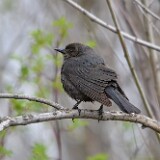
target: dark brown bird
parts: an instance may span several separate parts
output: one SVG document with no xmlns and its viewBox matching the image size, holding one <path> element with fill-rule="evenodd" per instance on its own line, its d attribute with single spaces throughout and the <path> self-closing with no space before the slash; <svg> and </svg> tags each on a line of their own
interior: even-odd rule
<svg viewBox="0 0 160 160">
<path fill-rule="evenodd" d="M 79 43 L 71 43 L 64 48 L 66 49 L 55 49 L 56 51 L 61 52 L 64 56 L 64 62 L 61 71 L 61 79 L 64 89 L 69 95 L 71 97 L 77 101 L 73 108 L 78 110 L 78 105 L 83 101 L 88 101 L 90 102 L 97 101 L 102 104 L 101 105 L 99 110 L 100 114 L 102 113 L 103 105 L 109 106 L 113 105 L 112 104 L 110 100 L 111 99 L 116 103 L 123 112 L 131 114 L 131 113 L 135 113 L 139 114 L 140 110 L 130 103 L 128 99 L 123 91 L 117 82 L 117 74 L 111 69 L 105 66 L 104 61 L 101 57 L 96 54 L 93 49 L 89 47 Z"/>
</svg>

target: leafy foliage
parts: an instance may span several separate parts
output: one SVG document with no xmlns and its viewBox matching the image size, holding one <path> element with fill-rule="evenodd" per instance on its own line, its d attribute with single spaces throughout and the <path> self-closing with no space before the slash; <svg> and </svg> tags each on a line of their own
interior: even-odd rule
<svg viewBox="0 0 160 160">
<path fill-rule="evenodd" d="M 63 92 L 62 82 L 61 84 L 60 76 L 57 76 L 53 82 L 53 84 L 52 82 L 53 86 L 52 84 L 53 88 L 61 92 L 62 90 Z"/>
<path fill-rule="evenodd" d="M 22 101 L 13 99 L 12 101 L 11 99 L 12 107 L 13 109 L 16 114 L 17 115 L 21 115 L 23 112 L 26 106 L 27 101 L 26 103 L 26 101 Z"/>
<path fill-rule="evenodd" d="M 124 131 L 129 130 L 133 129 L 132 128 L 132 124 L 128 122 L 123 122 L 123 127 Z"/>
<path fill-rule="evenodd" d="M 12 151 L 5 148 L 6 147 L 0 146 L 0 155 L 7 156 L 11 156 L 12 155 Z"/>
<path fill-rule="evenodd" d="M 32 102 L 34 101 L 28 101 L 18 100 L 12 99 L 14 100 L 11 100 L 13 112 L 15 115 L 21 115 L 25 112 L 33 111 L 38 112 L 42 111 L 41 110 L 43 111 L 48 108 L 45 106 L 46 107 L 41 107 L 39 106 L 43 106 L 38 103 Z"/>
<path fill-rule="evenodd" d="M 86 45 L 92 48 L 95 48 L 96 46 L 96 42 L 92 40 L 91 40 L 87 42 L 86 41 Z"/>
<path fill-rule="evenodd" d="M 58 30 L 56 34 L 46 31 L 39 29 L 32 31 L 31 35 L 33 42 L 31 46 L 31 54 L 29 55 L 19 56 L 15 54 L 12 58 L 21 64 L 19 80 L 21 81 L 23 87 L 24 82 L 28 84 L 36 84 L 37 90 L 32 93 L 39 97 L 47 96 L 51 94 L 52 89 L 51 87 L 57 91 L 62 92 L 63 90 L 62 85 L 60 80 L 60 76 L 57 71 L 57 75 L 54 72 L 56 72 L 55 68 L 59 71 L 62 64 L 63 58 L 62 54 L 54 54 L 50 53 L 55 50 L 52 49 L 54 43 L 55 47 L 59 47 L 65 38 L 67 38 L 69 31 L 74 25 L 68 21 L 65 17 L 61 17 L 52 23 L 54 28 Z M 16 115 L 21 115 L 27 111 L 40 111 L 42 108 L 47 109 L 37 103 L 28 101 L 12 100 L 11 103 L 12 103 L 13 113 L 16 113 Z M 40 143 L 35 143 L 32 150 L 32 155 L 29 160 L 48 160 L 49 158 L 46 153 L 47 149 L 45 145 Z M 88 126 L 88 121 L 75 119 L 73 124 L 68 127 L 69 132 L 80 127 Z M 92 48 L 96 46 L 96 41 L 88 41 L 87 44 Z M 89 158 L 95 158 L 99 157 L 103 160 L 103 155 L 102 154 Z M 53 64 L 54 66 L 53 68 L 47 68 L 48 66 L 45 64 Z M 9 154 L 6 149 L 2 147 L 2 151 L 7 154 Z M 49 69 L 49 78 L 47 74 Z M 47 80 L 50 83 L 46 83 Z M 53 73 L 51 71 L 53 70 Z M 95 160 L 97 159 L 92 159 Z"/>
<path fill-rule="evenodd" d="M 52 45 L 54 36 L 52 35 L 54 34 L 49 33 L 45 33 L 45 32 L 39 29 L 36 30 L 31 33 L 33 40 L 34 38 L 34 43 L 32 45 L 31 49 L 32 53 L 38 53 L 42 47 L 48 46 Z"/>
<path fill-rule="evenodd" d="M 11 150 L 9 150 L 2 145 L 0 145 L 0 157 L 9 156 L 9 157 L 13 154 Z M 7 131 L 5 130 L 4 130 L 0 132 L 0 142 L 4 141 L 4 140 L 6 136 Z"/>
<path fill-rule="evenodd" d="M 84 120 L 74 119 L 74 123 L 72 123 L 69 127 L 68 125 L 68 130 L 71 131 L 72 131 L 77 128 L 87 126 L 88 124 L 88 122 Z"/>
<path fill-rule="evenodd" d="M 39 143 L 35 143 L 35 145 L 33 147 L 32 151 L 32 155 L 30 159 L 31 160 L 48 160 L 49 158 L 47 155 L 46 151 L 47 151 L 46 145 L 45 147 L 44 144 Z"/>
<path fill-rule="evenodd" d="M 27 65 L 22 65 L 21 68 L 21 75 L 20 73 L 21 77 L 19 77 L 23 80 L 27 78 L 29 74 L 29 69 Z"/>
<path fill-rule="evenodd" d="M 10 157 L 12 155 L 12 151 L 5 148 L 4 146 L 0 145 L 0 157 L 3 156 L 9 156 Z M 6 136 L 6 132 L 8 131 L 4 130 L 0 132 L 0 141 L 3 141 Z"/>
<path fill-rule="evenodd" d="M 24 82 L 26 83 L 24 84 L 32 84 L 36 88 L 33 94 L 39 97 L 48 97 L 51 93 L 52 89 L 51 86 L 55 90 L 59 92 L 63 92 L 63 88 L 60 80 L 60 76 L 59 74 L 55 75 L 54 71 L 55 72 L 54 68 L 57 68 L 58 71 L 61 66 L 63 60 L 63 56 L 60 54 L 53 54 L 49 52 L 55 51 L 52 48 L 54 43 L 59 46 L 66 37 L 67 37 L 69 29 L 73 27 L 73 25 L 64 17 L 62 17 L 53 22 L 53 27 L 59 31 L 55 34 L 56 36 L 57 42 L 54 42 L 55 39 L 54 33 L 50 33 L 50 32 L 39 29 L 37 29 L 31 32 L 31 36 L 33 41 L 31 47 L 31 54 L 27 54 L 23 56 L 16 54 L 12 54 L 12 59 L 20 64 L 21 68 L 20 67 L 19 79 L 21 82 L 19 86 L 23 88 Z M 17 115 L 23 114 L 24 111 L 40 111 L 43 107 L 45 111 L 46 110 L 46 106 L 45 108 L 37 103 L 33 102 L 26 101 L 12 100 L 11 102 L 13 107 L 12 108 L 14 112 Z M 50 70 L 54 72 L 53 73 L 49 71 L 50 72 L 47 71 L 48 67 L 46 64 L 50 64 L 48 65 L 54 64 L 54 67 Z M 13 86 L 12 84 L 7 86 L 8 90 L 8 91 L 12 92 L 13 90 Z M 48 75 L 49 72 L 49 77 Z"/>
<path fill-rule="evenodd" d="M 61 38 L 62 39 L 66 38 L 68 34 L 68 30 L 73 27 L 73 24 L 67 21 L 68 20 L 64 17 L 61 17 L 61 18 L 53 22 L 53 26 L 56 27 L 58 27 L 59 34 Z"/>
<path fill-rule="evenodd" d="M 54 56 L 52 56 L 53 62 L 55 66 L 59 68 L 60 67 L 62 66 L 62 61 L 63 57 L 62 54 L 57 54 Z"/>
<path fill-rule="evenodd" d="M 108 155 L 103 153 L 98 153 L 100 154 L 97 154 L 93 156 L 88 157 L 87 160 L 108 160 L 109 158 L 109 156 Z"/>
</svg>

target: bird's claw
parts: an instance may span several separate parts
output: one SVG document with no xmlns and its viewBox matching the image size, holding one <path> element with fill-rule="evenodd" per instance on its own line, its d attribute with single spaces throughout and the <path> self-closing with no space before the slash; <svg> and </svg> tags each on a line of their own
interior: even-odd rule
<svg viewBox="0 0 160 160">
<path fill-rule="evenodd" d="M 80 117 L 81 110 L 82 109 L 80 109 L 76 106 L 75 105 L 72 109 L 78 110 L 79 114 Z"/>
<path fill-rule="evenodd" d="M 78 110 L 79 115 L 80 117 L 81 109 L 79 109 L 75 104 L 74 107 L 72 109 Z M 72 118 L 73 123 L 74 122 L 74 118 Z"/>
<path fill-rule="evenodd" d="M 103 106 L 102 104 L 98 110 L 97 110 L 99 115 L 98 119 L 98 123 L 101 119 L 102 121 L 103 115 Z"/>
</svg>

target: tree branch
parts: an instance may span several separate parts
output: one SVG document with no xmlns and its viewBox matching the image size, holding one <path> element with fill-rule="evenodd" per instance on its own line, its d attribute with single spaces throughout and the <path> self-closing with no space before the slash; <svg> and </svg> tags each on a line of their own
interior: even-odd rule
<svg viewBox="0 0 160 160">
<path fill-rule="evenodd" d="M 115 33 L 117 33 L 117 32 L 116 28 L 110 25 L 103 21 L 99 18 L 94 15 L 86 10 L 75 2 L 71 0 L 62 0 L 66 2 L 73 7 L 78 10 L 85 15 L 94 22 L 100 25 L 105 28 L 106 28 Z M 143 40 L 139 38 L 133 36 L 125 32 L 121 31 L 120 31 L 123 36 L 128 39 L 139 44 L 143 45 L 143 46 L 151 48 L 155 50 L 160 51 L 160 47 L 159 46 Z"/>
<path fill-rule="evenodd" d="M 107 3 L 110 11 L 111 13 L 112 18 L 116 28 L 117 29 L 117 33 L 122 47 L 124 54 L 125 57 L 131 72 L 135 83 L 142 99 L 144 105 L 150 117 L 155 118 L 153 113 L 150 107 L 143 91 L 139 81 L 138 77 L 132 64 L 129 56 L 128 50 L 126 46 L 125 42 L 122 35 L 120 31 L 120 27 L 116 16 L 112 8 L 112 5 L 110 0 L 106 0 Z M 159 135 L 157 132 L 156 134 L 157 138 L 160 143 L 160 141 Z"/>
<path fill-rule="evenodd" d="M 134 3 L 137 3 L 138 6 L 142 8 L 145 12 L 149 14 L 156 19 L 160 21 L 160 17 L 154 13 L 144 5 L 138 0 L 134 0 Z"/>
<path fill-rule="evenodd" d="M 71 110 L 60 105 L 52 101 L 42 98 L 33 97 L 26 95 L 11 94 L 5 93 L 0 93 L 0 98 L 4 98 L 19 99 L 23 99 L 37 102 L 48 105 L 53 107 L 58 110 L 52 112 L 36 114 L 31 114 L 14 117 L 6 117 L 0 118 L 0 131 L 1 131 L 12 126 L 26 125 L 34 123 L 49 121 L 53 120 L 70 119 L 76 118 L 85 119 L 91 119 L 98 120 L 99 118 L 99 112 L 92 110 L 81 110 L 81 114 L 79 116 L 79 112 L 76 110 Z M 120 112 L 104 112 L 103 115 L 102 121 L 113 120 L 126 121 L 143 124 L 142 125 L 142 126 L 147 127 L 153 130 L 158 133 L 160 133 L 160 126 L 157 121 L 143 115 L 129 114 L 124 113 Z"/>
<path fill-rule="evenodd" d="M 127 62 L 132 75 L 137 88 L 139 92 L 142 99 L 144 105 L 146 109 L 149 116 L 153 118 L 155 118 L 149 105 L 144 93 L 142 88 L 140 84 L 140 82 L 133 66 L 131 62 L 130 56 L 129 55 L 128 50 L 126 46 L 125 42 L 122 35 L 120 31 L 120 26 L 118 22 L 117 18 L 114 11 L 113 11 L 111 2 L 110 0 L 106 0 L 107 3 L 112 17 L 114 23 L 117 30 L 117 33 L 122 47 L 124 54 L 125 57 Z"/>
<path fill-rule="evenodd" d="M 69 110 L 58 110 L 54 112 L 43 113 L 37 114 L 30 114 L 21 116 L 13 117 L 9 117 L 1 118 L 0 123 L 0 131 L 1 131 L 10 127 L 11 126 L 27 125 L 29 124 L 41 122 L 56 120 L 69 119 L 75 118 L 84 119 L 89 119 L 98 120 L 99 118 L 99 114 L 97 111 L 89 110 L 81 110 L 81 114 L 79 116 L 79 112 L 76 110 L 71 110 L 67 109 Z M 158 133 L 160 133 L 160 126 L 158 123 L 158 122 L 143 115 L 130 114 L 126 114 L 121 112 L 104 112 L 103 114 L 102 121 L 114 120 L 123 121 L 127 121 L 131 122 L 138 123 L 142 124 L 143 127 L 147 127 L 153 130 Z"/>
<path fill-rule="evenodd" d="M 55 109 L 60 110 L 65 110 L 65 108 L 57 103 L 56 103 L 52 101 L 46 100 L 48 99 L 34 97 L 32 96 L 25 95 L 15 94 L 1 93 L 0 94 L 0 98 L 4 98 L 15 99 L 23 99 L 31 101 L 33 101 L 48 105 L 55 108 Z"/>
</svg>

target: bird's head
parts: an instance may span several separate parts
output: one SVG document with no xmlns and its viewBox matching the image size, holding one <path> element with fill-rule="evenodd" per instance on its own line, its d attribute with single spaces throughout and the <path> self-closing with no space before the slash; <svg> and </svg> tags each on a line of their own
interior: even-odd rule
<svg viewBox="0 0 160 160">
<path fill-rule="evenodd" d="M 67 59 L 73 57 L 78 57 L 85 54 L 89 53 L 90 49 L 91 50 L 93 49 L 89 47 L 79 43 L 70 43 L 72 44 L 68 44 L 64 49 L 55 48 L 56 51 L 60 52 L 64 55 L 64 59 Z"/>
</svg>

